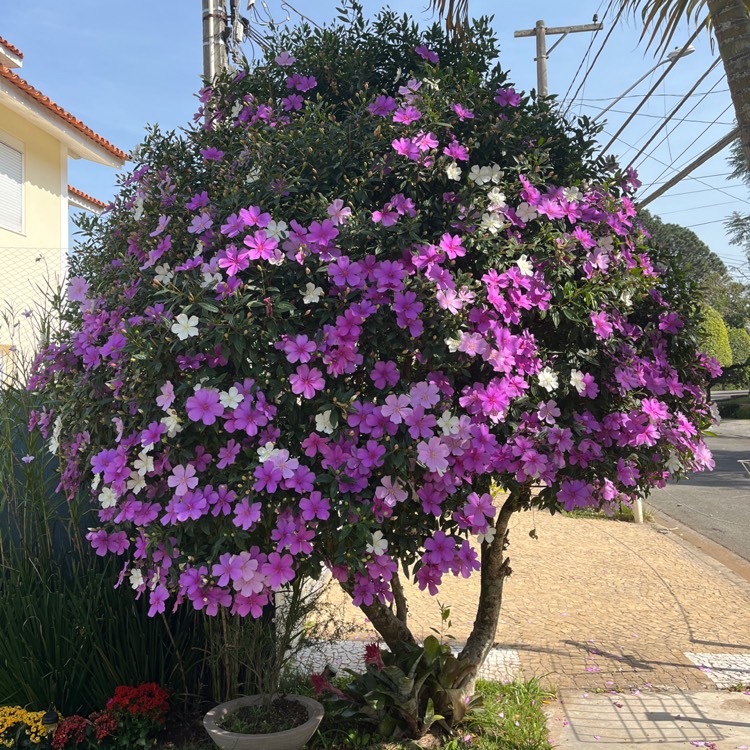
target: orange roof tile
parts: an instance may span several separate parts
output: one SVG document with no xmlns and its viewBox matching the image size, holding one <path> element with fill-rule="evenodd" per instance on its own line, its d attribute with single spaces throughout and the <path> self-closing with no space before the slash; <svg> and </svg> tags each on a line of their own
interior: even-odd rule
<svg viewBox="0 0 750 750">
<path fill-rule="evenodd" d="M 0 43 L 8 49 L 19 58 L 23 59 L 24 57 L 23 53 L 16 47 L 0 36 Z"/>
<path fill-rule="evenodd" d="M 0 65 L 0 77 L 4 78 L 21 91 L 48 109 L 69 125 L 73 127 L 116 157 L 124 160 L 128 160 L 128 155 L 87 126 L 80 120 L 52 101 L 7 67 Z"/>
<path fill-rule="evenodd" d="M 97 199 L 96 199 L 71 185 L 67 185 L 68 192 L 97 206 L 103 209 L 108 205 Z"/>
</svg>

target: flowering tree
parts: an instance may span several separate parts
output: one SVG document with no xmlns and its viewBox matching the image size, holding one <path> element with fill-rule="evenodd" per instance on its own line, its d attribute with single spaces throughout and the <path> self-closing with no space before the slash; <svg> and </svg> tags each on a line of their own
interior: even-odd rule
<svg viewBox="0 0 750 750">
<path fill-rule="evenodd" d="M 700 433 L 711 421 L 702 386 L 716 365 L 695 351 L 696 293 L 680 272 L 648 247 L 630 198 L 635 175 L 607 176 L 591 157 L 592 131 L 587 121 L 569 126 L 550 107 L 516 92 L 497 65 L 495 43 L 485 21 L 480 21 L 466 50 L 445 39 L 437 27 L 425 34 L 388 12 L 366 24 L 355 8 L 350 18 L 328 31 L 290 30 L 271 39 L 268 61 L 201 90 L 197 124 L 179 135 L 151 132 L 105 221 L 92 223 L 74 262 L 65 327 L 41 354 L 30 387 L 46 394 L 50 406 L 33 419 L 60 455 L 64 489 L 91 493 L 100 524 L 87 535 L 99 555 L 119 555 L 132 588 L 149 599 L 152 615 L 178 605 L 257 618 L 273 593 L 300 575 L 318 576 L 326 565 L 394 650 L 412 642 L 401 575 L 436 595 L 445 575 L 482 576 L 476 625 L 460 657 L 471 667 L 461 678 L 471 681 L 493 642 L 506 574 L 509 517 L 522 508 L 598 507 L 629 501 L 672 476 L 712 466 Z"/>
</svg>

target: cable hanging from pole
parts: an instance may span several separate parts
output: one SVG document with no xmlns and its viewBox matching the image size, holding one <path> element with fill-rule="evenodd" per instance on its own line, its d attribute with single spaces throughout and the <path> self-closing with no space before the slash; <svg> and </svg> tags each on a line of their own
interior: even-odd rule
<svg viewBox="0 0 750 750">
<path fill-rule="evenodd" d="M 608 151 L 640 110 L 673 68 L 679 59 L 678 54 L 668 65 L 656 82 L 635 109 L 633 113 L 629 116 L 612 137 L 605 147 L 600 152 L 600 156 Z M 704 29 L 708 21 L 704 20 L 696 29 L 694 33 L 682 48 L 683 51 L 690 46 Z"/>
<path fill-rule="evenodd" d="M 633 167 L 636 161 L 641 156 L 663 129 L 667 127 L 669 123 L 691 96 L 698 87 L 718 65 L 722 61 L 718 57 L 694 84 L 688 92 L 675 106 L 662 122 L 655 130 L 647 142 L 642 146 L 640 150 L 630 161 L 626 169 Z M 664 142 L 664 138 L 657 145 L 654 150 Z M 692 108 L 695 109 L 702 99 Z"/>
</svg>

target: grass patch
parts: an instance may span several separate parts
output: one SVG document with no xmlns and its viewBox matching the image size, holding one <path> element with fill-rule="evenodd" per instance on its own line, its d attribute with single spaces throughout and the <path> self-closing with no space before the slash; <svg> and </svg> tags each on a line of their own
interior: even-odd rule
<svg viewBox="0 0 750 750">
<path fill-rule="evenodd" d="M 620 521 L 629 522 L 635 522 L 634 510 L 623 502 L 615 512 L 609 515 L 602 510 L 586 509 L 575 509 L 571 511 L 560 511 L 565 516 L 576 518 L 591 518 Z M 644 505 L 643 510 L 643 514 L 644 522 L 649 522 L 653 520 L 653 515 Z"/>
</svg>

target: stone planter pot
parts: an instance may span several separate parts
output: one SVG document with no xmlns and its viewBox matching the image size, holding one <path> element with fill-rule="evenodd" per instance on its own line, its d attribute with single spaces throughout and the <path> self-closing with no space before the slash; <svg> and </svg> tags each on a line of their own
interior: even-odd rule
<svg viewBox="0 0 750 750">
<path fill-rule="evenodd" d="M 203 719 L 204 727 L 215 744 L 223 750 L 300 750 L 316 731 L 324 715 L 324 708 L 320 703 L 308 697 L 292 695 L 284 696 L 289 700 L 295 701 L 303 705 L 308 711 L 308 721 L 294 728 L 280 732 L 265 734 L 246 734 L 229 732 L 218 726 L 218 722 L 224 717 L 242 707 L 256 705 L 261 702 L 261 696 L 255 695 L 238 698 L 221 704 L 208 712 Z"/>
</svg>

